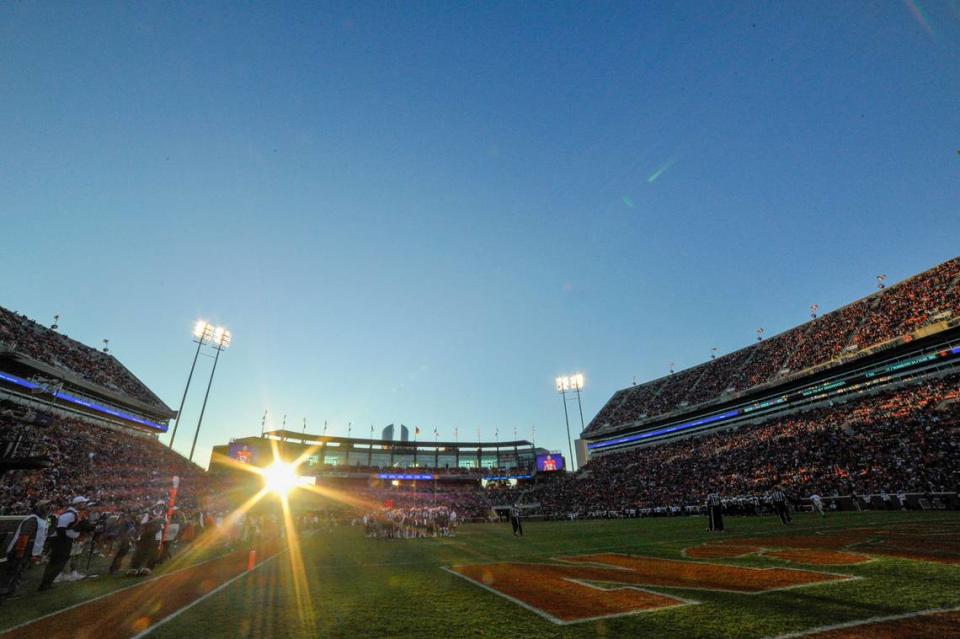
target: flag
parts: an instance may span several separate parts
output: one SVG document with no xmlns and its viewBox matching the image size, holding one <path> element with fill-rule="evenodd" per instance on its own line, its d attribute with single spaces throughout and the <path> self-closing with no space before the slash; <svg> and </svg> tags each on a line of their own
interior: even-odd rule
<svg viewBox="0 0 960 639">
<path fill-rule="evenodd" d="M 327 422 L 325 419 L 324 424 L 323 431 L 323 435 L 326 435 L 327 429 Z"/>
<path fill-rule="evenodd" d="M 416 427 L 415 428 L 415 435 L 418 436 L 421 434 L 421 430 L 419 426 L 418 426 Z"/>
</svg>

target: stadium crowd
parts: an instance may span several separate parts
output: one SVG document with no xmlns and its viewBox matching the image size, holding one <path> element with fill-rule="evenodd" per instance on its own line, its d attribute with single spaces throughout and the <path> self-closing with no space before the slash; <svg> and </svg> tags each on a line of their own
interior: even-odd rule
<svg viewBox="0 0 960 639">
<path fill-rule="evenodd" d="M 761 496 L 779 484 L 796 497 L 817 493 L 824 496 L 878 493 L 955 491 L 960 483 L 960 438 L 956 438 L 960 414 L 957 377 L 892 390 L 837 406 L 824 407 L 740 429 L 599 457 L 590 461 L 583 471 L 537 487 L 526 496 L 527 501 L 540 503 L 543 514 L 588 516 L 590 512 L 619 513 L 659 507 L 679 509 L 702 502 L 703 496 L 715 490 L 729 496 Z"/>
<path fill-rule="evenodd" d="M 31 319 L 0 306 L 0 346 L 65 371 L 110 390 L 127 395 L 153 406 L 160 406 L 159 399 L 111 355 L 85 345 Z"/>
<path fill-rule="evenodd" d="M 742 391 L 775 379 L 780 375 L 825 363 L 838 356 L 849 346 L 861 349 L 910 333 L 945 313 L 960 315 L 960 258 L 956 258 L 905 281 L 773 337 L 694 367 L 621 391 L 613 396 L 588 426 L 589 431 L 602 431 L 645 418 L 665 414 L 687 406 L 694 406 L 733 392 Z"/>
<path fill-rule="evenodd" d="M 181 478 L 181 505 L 191 508 L 199 507 L 196 497 L 202 490 L 207 475 L 200 469 L 152 438 L 90 424 L 79 419 L 56 418 L 47 427 L 34 424 L 27 409 L 7 409 L 0 411 L 0 432 L 5 440 L 22 436 L 24 445 L 50 458 L 50 466 L 42 471 L 13 471 L 0 476 L 0 515 L 27 512 L 31 503 L 41 500 L 62 504 L 80 494 L 112 511 L 138 512 L 164 498 L 170 487 L 173 475 Z"/>
</svg>

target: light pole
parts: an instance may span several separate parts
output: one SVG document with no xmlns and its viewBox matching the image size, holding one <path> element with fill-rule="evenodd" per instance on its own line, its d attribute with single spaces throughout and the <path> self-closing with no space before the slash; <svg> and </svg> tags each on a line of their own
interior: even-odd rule
<svg viewBox="0 0 960 639">
<path fill-rule="evenodd" d="M 216 369 L 219 357 L 222 351 L 229 347 L 232 339 L 232 335 L 230 331 L 218 326 L 214 330 L 211 342 L 214 348 L 217 352 L 214 361 L 205 395 L 188 459 L 192 462 L 193 457 L 209 394 Z"/>
<path fill-rule="evenodd" d="M 212 333 L 214 327 L 204 320 L 200 319 L 195 323 L 193 331 L 194 340 L 198 345 L 195 353 L 177 415 L 174 428 L 169 442 L 168 447 L 172 449 L 188 391 L 202 345 L 210 340 Z"/>
<path fill-rule="evenodd" d="M 583 374 L 578 374 L 579 381 L 576 387 L 576 391 L 581 424 L 581 434 L 585 429 L 584 418 L 583 418 L 581 398 L 581 390 L 583 386 Z"/>
<path fill-rule="evenodd" d="M 571 432 L 570 432 L 566 392 L 572 390 L 576 391 L 581 420 L 582 431 L 584 428 L 582 410 L 582 406 L 580 402 L 580 391 L 584 384 L 584 376 L 580 372 L 573 375 L 557 377 L 555 380 L 557 392 L 561 394 L 564 408 L 565 420 L 567 432 L 571 468 L 575 469 L 575 458 L 573 453 Z"/>
</svg>

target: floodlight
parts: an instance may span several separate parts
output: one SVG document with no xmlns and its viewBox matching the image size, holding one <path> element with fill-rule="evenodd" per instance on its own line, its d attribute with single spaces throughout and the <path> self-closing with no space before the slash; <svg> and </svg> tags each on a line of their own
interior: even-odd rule
<svg viewBox="0 0 960 639">
<path fill-rule="evenodd" d="M 563 399 L 564 415 L 566 424 L 571 462 L 573 464 L 573 457 L 572 438 L 570 434 L 569 422 L 569 418 L 566 404 L 568 391 L 576 391 L 576 395 L 580 414 L 581 426 L 581 432 L 585 429 L 581 404 L 580 391 L 584 388 L 585 379 L 583 373 L 576 373 L 572 375 L 556 377 L 555 382 L 557 392 L 561 394 Z"/>
<path fill-rule="evenodd" d="M 228 330 L 218 326 L 218 331 L 220 331 L 219 336 L 216 341 L 216 345 L 221 349 L 225 349 L 229 347 L 231 343 L 232 337 L 232 333 Z"/>
<path fill-rule="evenodd" d="M 210 336 L 210 331 L 214 327 L 204 320 L 200 319 L 196 321 L 193 330 L 194 337 L 203 340 L 207 340 Z"/>
<path fill-rule="evenodd" d="M 555 379 L 556 390 L 561 393 L 572 390 L 581 390 L 584 386 L 584 375 L 580 373 L 568 376 L 560 376 Z"/>
</svg>

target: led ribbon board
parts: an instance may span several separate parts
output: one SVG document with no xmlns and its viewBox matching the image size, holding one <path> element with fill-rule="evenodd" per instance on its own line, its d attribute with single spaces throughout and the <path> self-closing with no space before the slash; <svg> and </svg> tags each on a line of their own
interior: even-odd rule
<svg viewBox="0 0 960 639">
<path fill-rule="evenodd" d="M 698 420 L 677 425 L 649 432 L 607 441 L 588 444 L 588 448 L 592 450 L 645 439 L 713 423 L 733 417 L 741 414 L 741 410 L 738 409 L 703 418 Z"/>
<path fill-rule="evenodd" d="M 160 424 L 84 399 L 80 398 L 64 392 L 51 393 L 57 399 L 81 406 L 87 409 L 141 425 L 162 432 L 167 432 L 169 426 Z M 0 379 L 30 390 L 38 390 L 41 386 L 18 377 L 0 372 Z"/>
<path fill-rule="evenodd" d="M 728 419 L 738 415 L 745 414 L 775 405 L 790 403 L 797 400 L 824 393 L 844 387 L 854 386 L 859 383 L 887 374 L 919 366 L 934 360 L 960 354 L 960 346 L 947 351 L 941 351 L 912 358 L 863 373 L 845 380 L 837 380 L 820 384 L 806 390 L 783 396 L 757 404 L 753 404 L 740 409 L 736 409 L 723 413 L 653 431 L 606 441 L 588 444 L 588 449 L 596 450 L 631 442 L 634 442 L 705 425 Z"/>
</svg>

